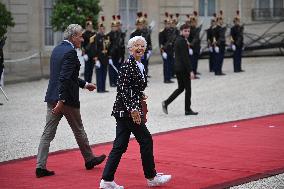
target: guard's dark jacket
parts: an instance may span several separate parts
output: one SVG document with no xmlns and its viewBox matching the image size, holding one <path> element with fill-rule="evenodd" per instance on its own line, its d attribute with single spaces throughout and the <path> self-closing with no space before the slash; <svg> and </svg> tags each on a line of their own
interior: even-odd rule
<svg viewBox="0 0 284 189">
<path fill-rule="evenodd" d="M 230 33 L 234 41 L 234 44 L 237 46 L 235 47 L 240 47 L 240 49 L 243 45 L 243 27 L 244 26 L 236 25 L 232 27 Z"/>
<path fill-rule="evenodd" d="M 124 33 L 120 31 L 112 31 L 106 35 L 109 36 L 110 41 L 109 52 L 110 56 L 113 58 L 123 58 L 125 53 L 125 45 L 124 43 L 125 33 Z"/>
<path fill-rule="evenodd" d="M 188 40 L 190 43 L 191 48 L 193 49 L 194 53 L 198 53 L 198 55 L 201 47 L 201 45 L 200 47 L 201 41 L 199 35 L 200 35 L 201 27 L 198 27 L 198 28 L 194 26 L 191 26 L 190 29 L 190 34 Z"/>
<path fill-rule="evenodd" d="M 159 44 L 160 48 L 162 48 L 167 54 L 172 55 L 173 55 L 174 51 L 174 44 L 177 36 L 176 34 L 176 30 L 173 28 L 164 28 L 159 34 Z"/>
<path fill-rule="evenodd" d="M 190 74 L 191 71 L 192 73 L 192 66 L 190 60 L 188 49 L 188 45 L 187 40 L 181 35 L 177 37 L 175 44 L 175 71 L 178 72 L 186 73 Z"/>
<path fill-rule="evenodd" d="M 91 31 L 87 31 L 89 30 L 85 31 L 82 35 L 82 36 L 84 40 L 82 43 L 82 47 L 85 51 L 86 54 L 88 54 L 88 56 L 91 56 L 90 47 L 91 46 L 90 42 L 90 38 L 95 35 L 96 35 L 96 33 Z"/>
<path fill-rule="evenodd" d="M 115 102 L 113 108 L 112 115 L 115 117 L 129 117 L 132 110 L 138 110 L 142 116 L 143 118 L 143 114 L 141 102 L 142 98 L 144 95 L 143 91 L 144 91 L 147 85 L 147 77 L 145 71 L 144 72 L 144 78 L 140 71 L 138 66 L 134 58 L 135 57 L 130 56 L 122 65 L 118 75 L 117 88 L 117 93 Z"/>
<path fill-rule="evenodd" d="M 208 47 L 211 46 L 212 46 L 213 40 L 213 30 L 212 26 L 210 27 L 206 30 L 207 34 L 207 37 Z"/>
<path fill-rule="evenodd" d="M 225 51 L 226 41 L 225 35 L 226 31 L 226 27 L 222 27 L 218 25 L 212 30 L 213 37 L 215 37 L 217 43 L 216 43 L 218 47 L 219 47 L 221 51 Z"/>
</svg>

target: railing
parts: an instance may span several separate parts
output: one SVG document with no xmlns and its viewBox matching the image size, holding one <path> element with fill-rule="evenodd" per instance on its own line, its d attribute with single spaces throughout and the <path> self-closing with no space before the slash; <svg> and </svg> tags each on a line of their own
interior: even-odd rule
<svg viewBox="0 0 284 189">
<path fill-rule="evenodd" d="M 284 19 L 284 8 L 261 8 L 257 9 L 252 9 L 252 20 L 255 21 L 262 21 L 277 20 Z"/>
</svg>

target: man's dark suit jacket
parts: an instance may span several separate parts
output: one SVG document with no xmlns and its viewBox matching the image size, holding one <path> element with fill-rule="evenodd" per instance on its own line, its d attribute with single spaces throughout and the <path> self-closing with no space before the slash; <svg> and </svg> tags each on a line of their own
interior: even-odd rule
<svg viewBox="0 0 284 189">
<path fill-rule="evenodd" d="M 181 36 L 178 36 L 175 42 L 175 49 L 174 47 L 175 55 L 175 71 L 178 73 L 185 73 L 190 74 L 190 73 L 192 70 L 192 66 L 190 60 L 188 49 L 188 45 L 185 38 L 184 37 L 180 35 Z"/>
<path fill-rule="evenodd" d="M 80 63 L 75 49 L 73 48 L 71 44 L 63 40 L 59 45 L 55 47 L 52 53 L 50 61 L 50 77 L 48 86 L 45 98 L 45 102 L 51 103 L 55 103 L 59 100 L 63 100 L 65 105 L 68 105 L 76 108 L 80 108 L 79 93 L 79 87 L 83 88 L 85 85 L 87 83 L 79 78 L 78 79 L 80 67 Z"/>
</svg>

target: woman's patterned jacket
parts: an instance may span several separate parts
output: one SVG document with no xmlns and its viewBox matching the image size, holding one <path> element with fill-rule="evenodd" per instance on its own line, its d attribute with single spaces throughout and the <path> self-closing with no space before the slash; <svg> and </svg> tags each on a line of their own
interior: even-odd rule
<svg viewBox="0 0 284 189">
<path fill-rule="evenodd" d="M 143 71 L 144 77 L 140 71 L 135 59 L 133 56 L 130 56 L 121 66 L 120 70 L 118 74 L 117 89 L 117 93 L 115 102 L 113 107 L 112 116 L 117 117 L 129 117 L 132 110 L 137 110 L 139 111 L 141 116 L 144 117 L 142 109 L 141 101 L 144 95 L 143 91 L 144 91 L 147 85 L 147 77 L 144 69 Z"/>
</svg>

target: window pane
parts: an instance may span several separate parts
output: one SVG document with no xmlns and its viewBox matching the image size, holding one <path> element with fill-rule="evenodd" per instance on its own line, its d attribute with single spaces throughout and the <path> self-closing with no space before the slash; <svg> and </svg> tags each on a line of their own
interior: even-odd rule
<svg viewBox="0 0 284 189">
<path fill-rule="evenodd" d="M 51 28 L 46 28 L 45 31 L 45 45 L 49 46 L 53 46 L 54 44 L 53 45 L 54 37 L 53 32 Z"/>
<path fill-rule="evenodd" d="M 259 8 L 270 8 L 270 6 L 269 6 L 270 4 L 270 0 L 259 0 Z"/>
<path fill-rule="evenodd" d="M 205 16 L 205 0 L 199 0 L 199 15 L 201 16 Z"/>
<path fill-rule="evenodd" d="M 136 0 L 120 0 L 119 3 L 120 3 L 119 7 L 120 7 L 119 13 L 121 16 L 121 20 L 123 24 L 123 27 L 125 30 L 128 25 L 128 31 L 132 31 L 130 30 L 134 29 L 136 18 L 137 17 L 136 14 L 138 10 L 138 1 Z M 129 3 L 128 10 L 126 5 L 127 1 Z M 127 17 L 127 12 L 129 17 L 128 19 Z M 129 23 L 126 22 L 129 20 Z"/>
<path fill-rule="evenodd" d="M 45 45 L 48 46 L 53 46 L 54 44 L 54 34 L 52 30 L 51 23 L 50 19 L 51 19 L 53 4 L 54 0 L 45 0 L 44 3 L 45 7 L 44 8 L 44 17 L 45 15 L 44 21 L 45 27 L 44 25 L 45 31 L 45 35 L 44 33 L 45 39 Z"/>
<path fill-rule="evenodd" d="M 216 1 L 214 0 L 208 0 L 208 16 L 212 16 L 216 11 Z"/>
<path fill-rule="evenodd" d="M 129 0 L 129 7 L 132 8 L 137 8 L 138 6 L 137 7 L 138 3 L 137 0 Z"/>
<path fill-rule="evenodd" d="M 126 9 L 126 0 L 120 0 L 119 3 L 119 4 L 120 9 L 124 9 L 122 8 Z"/>
<path fill-rule="evenodd" d="M 274 0 L 273 4 L 274 2 L 273 7 L 274 8 L 283 8 L 283 0 Z"/>
</svg>

